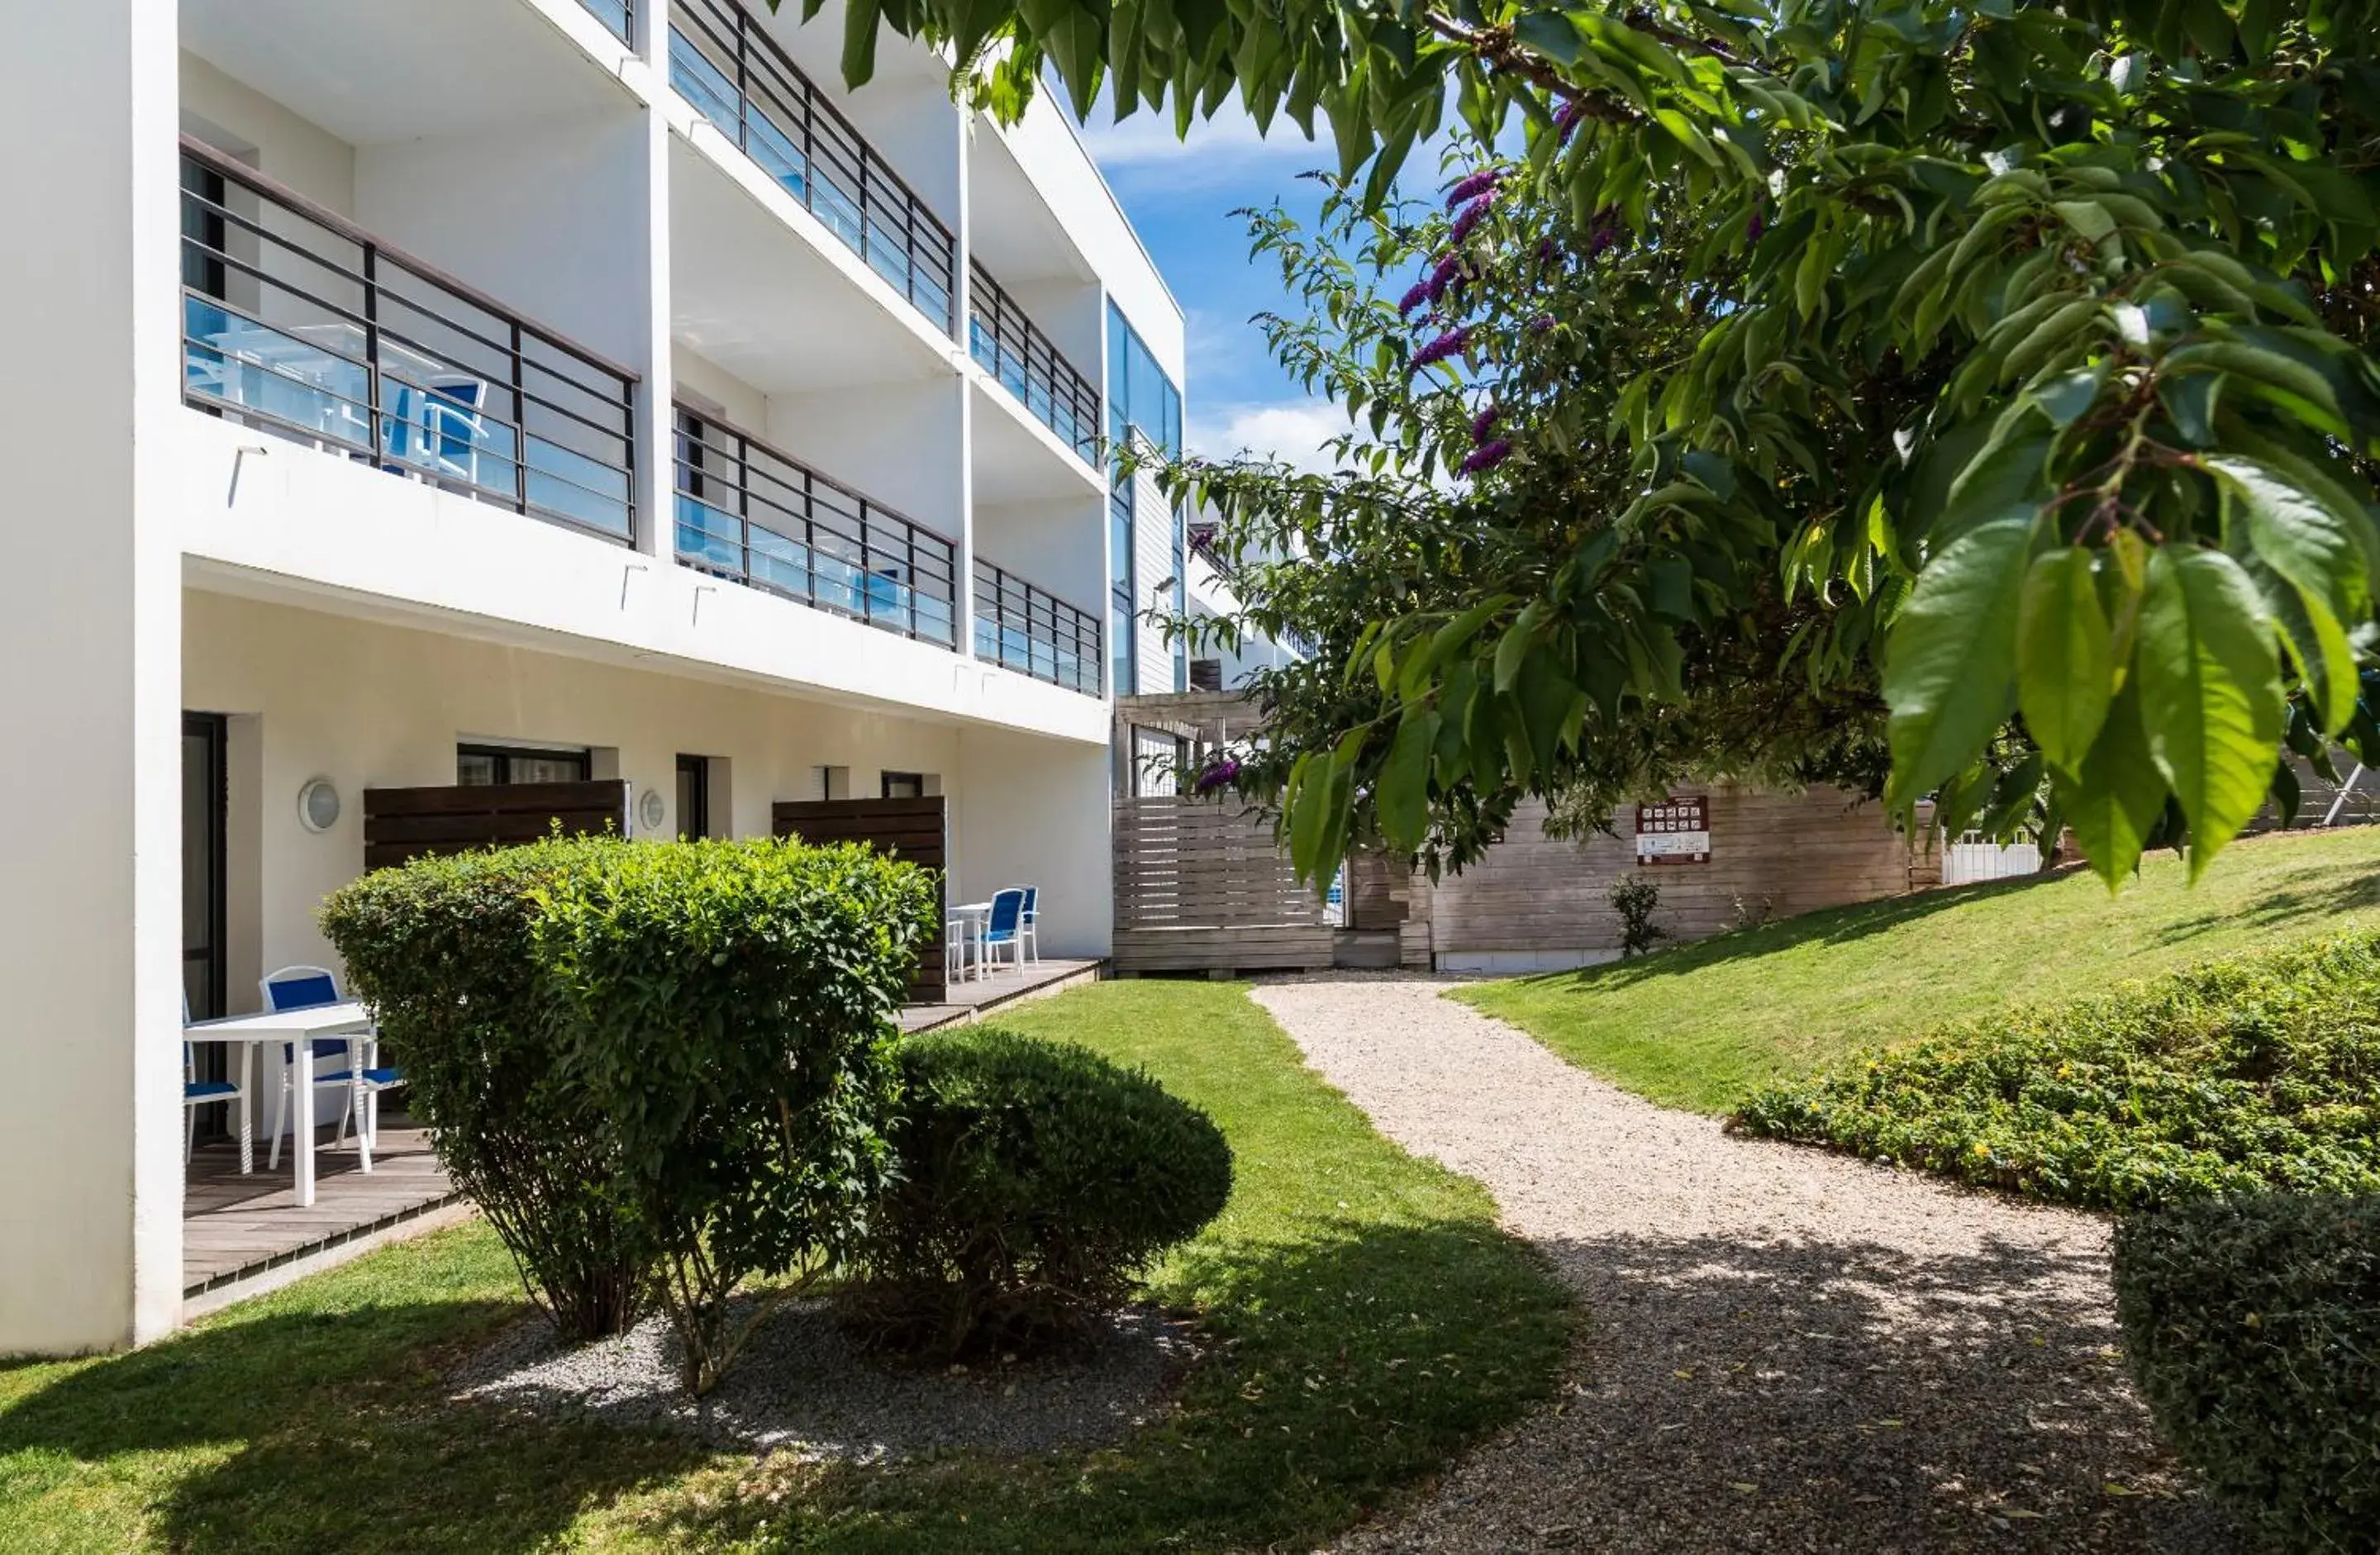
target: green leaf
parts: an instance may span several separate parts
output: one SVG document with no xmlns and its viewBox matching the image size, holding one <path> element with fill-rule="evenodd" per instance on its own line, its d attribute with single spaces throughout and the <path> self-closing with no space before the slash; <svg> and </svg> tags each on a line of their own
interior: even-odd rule
<svg viewBox="0 0 2380 1555">
<path fill-rule="evenodd" d="M 1508 628 L 1500 643 L 1493 663 L 1493 686 L 1496 692 L 1501 694 L 1509 691 L 1529 648 L 1536 624 L 1543 614 L 1543 601 L 1532 601 Z"/>
<path fill-rule="evenodd" d="M 2019 605 L 2017 651 L 2019 702 L 2033 739 L 2049 762 L 2072 771 L 2088 755 L 2107 715 L 2114 683 L 2110 626 L 2094 578 L 2092 553 L 2079 547 L 2051 551 L 2035 559 L 2026 572 Z"/>
<path fill-rule="evenodd" d="M 2160 549 L 2151 553 L 2140 623 L 2137 671 L 2143 728 L 2151 755 L 2192 827 L 2190 877 L 2194 881 L 2263 805 L 2281 730 L 2284 705 L 2272 622 L 2248 577 L 2234 560 L 2216 552 Z"/>
<path fill-rule="evenodd" d="M 1987 520 L 2010 516 L 2013 509 L 2036 509 L 2048 493 L 2046 461 L 2053 439 L 2046 433 L 2035 433 L 1986 443 L 1979 455 L 1951 482 L 1948 499 L 1934 523 L 1933 533 L 1937 541 L 1950 541 Z"/>
<path fill-rule="evenodd" d="M 2313 641 L 2294 643 L 2309 681 L 2322 692 L 2322 725 L 2326 733 L 2337 734 L 2351 717 L 2357 690 L 2356 662 L 2341 619 L 2355 619 L 2364 603 L 2364 556 L 2359 538 L 2326 504 L 2296 488 L 2276 470 L 2239 456 L 2208 456 L 2200 462 L 2221 483 L 2227 498 L 2245 516 L 2248 537 L 2256 555 L 2296 589 L 2304 606 L 2305 626 Z"/>
<path fill-rule="evenodd" d="M 841 69 L 846 87 L 856 89 L 868 83 L 873 77 L 880 20 L 879 0 L 848 0 L 844 15 L 841 56 Z"/>
<path fill-rule="evenodd" d="M 2137 686 L 2130 684 L 2110 703 L 2096 742 L 2073 772 L 2052 771 L 2054 797 L 2095 872 L 2113 890 L 2135 869 L 2149 833 L 2162 813 L 2168 791 L 2148 747 L 2143 728 Z"/>
<path fill-rule="evenodd" d="M 1890 634 L 1883 680 L 1893 768 L 1886 799 L 1894 809 L 1902 808 L 1967 763 L 2005 721 L 2015 701 L 2016 637 L 2019 601 L 2034 525 L 2030 517 L 2011 517 L 1986 522 L 1958 540 L 1925 567 Z"/>
<path fill-rule="evenodd" d="M 1412 853 L 1423 840 L 1427 821 L 1427 778 L 1431 756 L 1439 735 L 1439 714 L 1434 709 L 1410 709 L 1402 719 L 1377 782 L 1375 796 L 1381 833 L 1391 848 L 1403 853 Z"/>
</svg>

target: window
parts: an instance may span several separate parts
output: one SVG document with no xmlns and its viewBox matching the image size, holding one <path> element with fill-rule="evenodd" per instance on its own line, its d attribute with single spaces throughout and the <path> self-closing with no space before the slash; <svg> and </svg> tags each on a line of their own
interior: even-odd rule
<svg viewBox="0 0 2380 1555">
<path fill-rule="evenodd" d="M 1136 428 L 1172 457 L 1180 456 L 1182 440 L 1183 397 L 1147 346 L 1111 301 L 1109 312 L 1110 352 L 1108 386 L 1111 441 L 1121 447 L 1126 430 Z"/>
<path fill-rule="evenodd" d="M 1222 661 L 1218 658 L 1191 659 L 1188 663 L 1188 689 L 1200 691 L 1216 692 L 1222 690 Z"/>
<path fill-rule="evenodd" d="M 1110 630 L 1111 684 L 1118 697 L 1137 692 L 1135 648 L 1135 576 L 1134 528 L 1135 501 L 1132 488 L 1129 482 L 1118 482 L 1111 493 L 1111 603 Z"/>
<path fill-rule="evenodd" d="M 885 771 L 880 773 L 880 797 L 887 799 L 922 798 L 926 796 L 925 778 L 921 773 Z"/>
<path fill-rule="evenodd" d="M 710 762 L 708 758 L 680 754 L 675 759 L 677 834 L 684 839 L 703 839 L 712 835 L 710 815 Z"/>
<path fill-rule="evenodd" d="M 464 744 L 457 747 L 457 783 L 465 786 L 578 782 L 589 781 L 590 760 L 587 750 L 553 749 Z"/>
</svg>

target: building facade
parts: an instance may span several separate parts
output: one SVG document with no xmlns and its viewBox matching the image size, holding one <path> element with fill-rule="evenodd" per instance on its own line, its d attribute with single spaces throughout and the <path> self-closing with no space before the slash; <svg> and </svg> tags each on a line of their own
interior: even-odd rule
<svg viewBox="0 0 2380 1555">
<path fill-rule="evenodd" d="M 322 894 L 360 872 L 366 789 L 577 778 L 622 780 L 635 835 L 765 835 L 776 801 L 942 794 L 955 899 L 1025 879 L 1039 884 L 1045 954 L 1104 955 L 1112 920 L 1108 796 L 1112 697 L 1184 673 L 1137 614 L 1183 577 L 1181 525 L 1148 490 L 1112 481 L 1108 440 L 1123 431 L 1179 447 L 1183 316 L 1062 114 L 1047 100 L 1005 128 L 953 105 L 944 59 L 886 39 L 868 89 L 841 89 L 839 5 L 808 25 L 757 0 L 416 0 L 398 7 L 281 0 L 85 0 L 30 14 L 0 69 L 0 111 L 28 151 L 8 176 L 19 217 L 0 256 L 18 299 L 20 367 L 0 390 L 21 442 L 0 481 L 0 519 L 17 557 L 0 583 L 0 667 L 13 711 L 0 753 L 20 793 L 54 796 L 0 838 L 0 1050 L 21 1077 L 0 1103 L 0 1354 L 108 1347 L 168 1331 L 181 1315 L 181 1018 L 254 1009 L 264 971 L 334 961 L 312 918 Z"/>
</svg>

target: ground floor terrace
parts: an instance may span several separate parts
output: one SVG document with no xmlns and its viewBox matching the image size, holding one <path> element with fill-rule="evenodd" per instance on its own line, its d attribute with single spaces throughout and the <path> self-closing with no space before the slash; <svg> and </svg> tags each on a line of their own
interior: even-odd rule
<svg viewBox="0 0 2380 1555">
<path fill-rule="evenodd" d="M 405 839 L 443 820 L 393 813 L 387 796 L 579 783 L 606 793 L 606 820 L 633 839 L 851 836 L 846 810 L 891 801 L 910 827 L 929 828 L 948 905 L 977 904 L 1013 884 L 1038 888 L 1034 964 L 942 983 L 941 952 L 902 1024 L 912 1028 L 971 1017 L 984 1004 L 1097 974 L 1111 927 L 1106 721 L 1094 698 L 1080 736 L 1055 719 L 1009 721 L 952 713 L 952 701 L 1027 706 L 1079 694 L 1039 684 L 1012 691 L 1006 671 L 948 655 L 947 676 L 990 678 L 941 707 L 833 693 L 711 665 L 187 562 L 179 593 L 178 697 L 137 714 L 180 745 L 161 793 L 179 802 L 130 864 L 133 931 L 119 944 L 84 937 L 87 965 L 53 965 L 55 978 L 173 980 L 180 997 L 134 1002 L 164 1018 L 42 1035 L 30 1050 L 51 1100 L 10 1110 L 12 1193 L 0 1229 L 30 1258 L 0 1275 L 0 1353 L 103 1348 L 166 1332 L 188 1316 L 450 1207 L 426 1138 L 398 1123 L 367 1174 L 350 1145 L 332 1148 L 326 1110 L 310 1203 L 286 1150 L 270 1169 L 270 1134 L 295 1131 L 298 1108 L 271 1117 L 280 1085 L 279 1041 L 184 1042 L 182 1023 L 251 1017 L 266 1007 L 262 980 L 288 967 L 323 968 L 348 992 L 315 915 L 326 893 L 406 852 Z M 182 1083 L 230 1080 L 236 1068 L 252 1093 L 255 1171 L 240 1172 L 229 1104 L 200 1106 L 188 1163 Z M 917 645 L 856 622 L 838 622 L 845 657 L 878 653 L 908 669 Z M 69 805 L 139 809 L 93 776 Z M 39 923 L 39 893 L 11 893 L 7 917 L 21 929 Z"/>
</svg>

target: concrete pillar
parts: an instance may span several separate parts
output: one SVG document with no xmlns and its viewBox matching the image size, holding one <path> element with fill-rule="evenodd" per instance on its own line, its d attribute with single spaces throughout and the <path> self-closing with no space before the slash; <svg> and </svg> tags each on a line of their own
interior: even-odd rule
<svg viewBox="0 0 2380 1555">
<path fill-rule="evenodd" d="M 0 527 L 14 554 L 0 573 L 0 776 L 18 812 L 0 837 L 0 1353 L 68 1353 L 142 1342 L 176 1327 L 180 1314 L 182 1172 L 178 1045 L 180 957 L 179 699 L 181 589 L 175 480 L 179 407 L 176 0 L 83 0 L 20 9 L 15 44 L 0 53 L 0 138 L 16 148 L 6 184 L 15 219 L 0 253 L 0 292 L 15 299 L 9 342 L 17 370 L 0 375 L 0 422 L 19 433 L 0 468 Z"/>
</svg>

